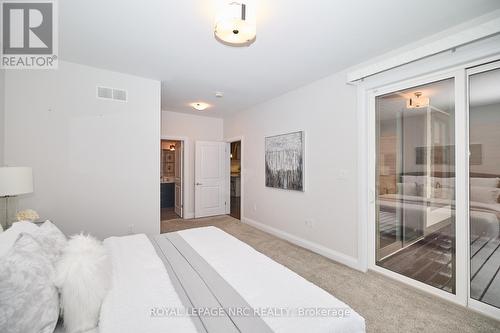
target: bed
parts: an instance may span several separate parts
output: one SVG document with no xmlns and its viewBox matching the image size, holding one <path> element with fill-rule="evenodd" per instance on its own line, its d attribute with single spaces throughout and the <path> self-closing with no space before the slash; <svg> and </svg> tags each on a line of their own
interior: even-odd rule
<svg viewBox="0 0 500 333">
<path fill-rule="evenodd" d="M 392 224 L 395 218 L 395 214 L 396 210 L 403 208 L 405 226 L 417 230 L 426 230 L 427 211 L 428 207 L 438 208 L 443 207 L 446 212 L 451 213 L 451 216 L 455 216 L 455 202 L 448 199 L 432 198 L 425 198 L 418 196 L 394 194 L 379 195 L 378 203 L 380 208 L 380 212 L 393 213 L 394 217 L 390 220 Z M 492 237 L 500 237 L 500 203 L 486 203 L 475 201 L 470 201 L 471 236 L 472 235 L 480 236 L 485 235 Z M 443 219 L 446 223 L 451 223 L 451 220 L 447 220 Z M 438 227 L 444 227 L 441 223 Z"/>
<path fill-rule="evenodd" d="M 99 327 L 100 333 L 131 332 L 351 332 L 365 332 L 364 319 L 343 302 L 237 239 L 215 227 L 203 227 L 154 236 L 138 235 L 109 238 L 103 241 L 111 257 L 113 276 L 112 286 L 102 305 Z"/>
<path fill-rule="evenodd" d="M 48 333 L 69 331 L 74 332 L 99 333 L 231 332 L 365 332 L 365 320 L 347 305 L 330 294 L 232 236 L 215 227 L 204 227 L 151 236 L 142 234 L 107 238 L 102 242 L 88 235 L 75 235 L 69 239 L 49 220 L 38 226 L 29 222 L 18 222 L 0 235 L 0 332 L 39 332 Z M 59 309 L 63 312 L 66 323 L 62 328 Z"/>
<path fill-rule="evenodd" d="M 396 184 L 396 193 L 379 194 L 378 201 L 381 218 L 389 224 L 394 225 L 397 218 L 396 214 L 403 214 L 400 219 L 404 222 L 404 228 L 421 231 L 425 235 L 436 231 L 454 222 L 455 213 L 455 174 L 451 172 L 435 172 L 429 176 L 418 172 L 402 174 L 399 178 L 401 182 Z M 469 206 L 470 216 L 470 230 L 471 236 L 477 236 L 500 237 L 500 176 L 495 174 L 471 173 L 469 178 L 470 184 Z M 494 195 L 490 198 L 490 193 Z"/>
</svg>

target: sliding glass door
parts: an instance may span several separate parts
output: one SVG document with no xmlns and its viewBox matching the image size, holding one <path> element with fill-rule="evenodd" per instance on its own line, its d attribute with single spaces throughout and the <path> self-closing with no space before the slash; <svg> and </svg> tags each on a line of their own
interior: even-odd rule
<svg viewBox="0 0 500 333">
<path fill-rule="evenodd" d="M 376 140 L 376 265 L 451 293 L 455 293 L 455 193 L 455 80 L 451 78 L 375 97 Z"/>
<path fill-rule="evenodd" d="M 470 298 L 496 308 L 500 308 L 500 187 L 499 181 L 500 175 L 500 69 L 493 66 L 487 66 L 487 68 L 473 70 L 469 78 L 469 198 L 470 272 Z"/>
<path fill-rule="evenodd" d="M 375 126 L 370 128 L 369 168 L 371 189 L 374 196 L 370 196 L 370 234 L 369 268 L 444 298 L 472 308 L 494 317 L 500 317 L 500 60 L 493 58 L 482 63 L 475 62 L 431 75 L 370 90 L 368 95 L 371 107 L 368 119 Z"/>
</svg>

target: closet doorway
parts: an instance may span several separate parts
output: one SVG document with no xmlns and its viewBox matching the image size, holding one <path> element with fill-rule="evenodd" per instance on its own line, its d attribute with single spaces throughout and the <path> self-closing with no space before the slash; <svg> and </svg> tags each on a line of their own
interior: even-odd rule
<svg viewBox="0 0 500 333">
<path fill-rule="evenodd" d="M 229 215 L 239 220 L 241 219 L 241 141 L 235 141 L 230 143 L 230 211 Z"/>
</svg>

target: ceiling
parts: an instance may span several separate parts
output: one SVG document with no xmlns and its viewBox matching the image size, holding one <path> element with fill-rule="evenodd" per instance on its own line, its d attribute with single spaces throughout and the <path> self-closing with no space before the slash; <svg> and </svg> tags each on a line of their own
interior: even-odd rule
<svg viewBox="0 0 500 333">
<path fill-rule="evenodd" d="M 230 47 L 217 42 L 213 35 L 214 19 L 218 0 L 156 0 L 140 1 L 108 0 L 72 0 L 59 2 L 60 59 L 155 79 L 162 80 L 162 109 L 218 117 L 224 117 L 341 70 L 493 10 L 500 8 L 500 0 L 421 0 L 417 2 L 394 0 L 359 0 L 355 1 L 335 0 L 312 1 L 264 0 L 258 1 L 257 14 L 257 40 L 249 47 Z M 188 104 L 196 101 L 205 101 L 213 106 L 202 112 L 193 110 Z M 224 98 L 215 98 L 215 91 L 223 91 Z"/>
</svg>

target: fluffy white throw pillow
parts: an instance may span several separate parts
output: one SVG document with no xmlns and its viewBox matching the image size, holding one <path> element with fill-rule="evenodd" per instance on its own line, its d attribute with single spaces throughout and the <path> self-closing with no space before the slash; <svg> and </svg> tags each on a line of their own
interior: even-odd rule
<svg viewBox="0 0 500 333">
<path fill-rule="evenodd" d="M 60 290 L 61 296 L 61 305 L 63 312 L 64 325 L 68 333 L 80 333 L 92 331 L 97 327 L 99 318 L 101 304 L 111 283 L 111 264 L 106 250 L 100 241 L 90 236 L 80 235 L 75 235 L 69 240 L 60 260 L 58 262 L 56 268 L 56 284 Z"/>
</svg>

